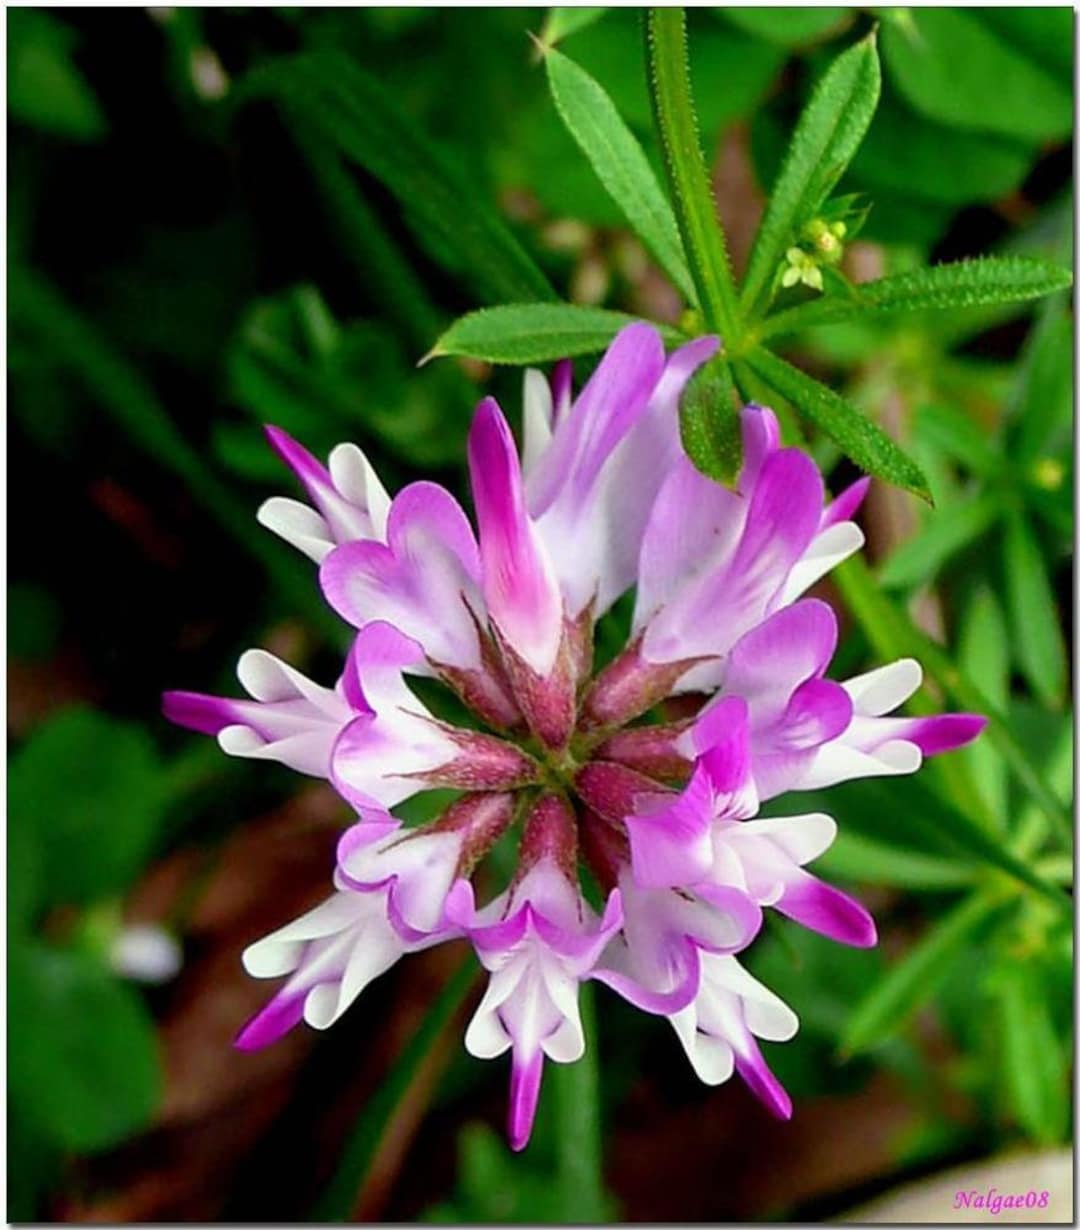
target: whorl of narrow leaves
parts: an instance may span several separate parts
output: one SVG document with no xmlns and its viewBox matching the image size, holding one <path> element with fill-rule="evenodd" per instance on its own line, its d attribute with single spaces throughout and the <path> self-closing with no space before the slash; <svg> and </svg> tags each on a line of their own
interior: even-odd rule
<svg viewBox="0 0 1080 1230">
<path fill-rule="evenodd" d="M 999 907 L 991 897 L 973 894 L 948 914 L 877 983 L 857 1006 L 848 1021 L 841 1038 L 841 1051 L 849 1055 L 868 1049 L 894 1035 L 911 1017 L 922 1004 L 932 998 L 964 950 Z"/>
<path fill-rule="evenodd" d="M 714 359 L 695 374 L 683 395 L 680 406 L 680 433 L 684 450 L 700 471 L 714 480 L 730 485 L 738 474 L 742 458 L 741 431 L 731 373 L 727 363 Z"/>
<path fill-rule="evenodd" d="M 1042 549 L 1029 523 L 1017 512 L 1007 519 L 1004 541 L 1004 555 L 1007 600 L 1020 669 L 1037 695 L 1050 709 L 1060 707 L 1065 693 L 1068 667 L 1066 651 L 1057 614 L 1057 606 Z"/>
<path fill-rule="evenodd" d="M 664 154 L 678 222 L 708 330 L 719 332 L 725 345 L 732 345 L 738 330 L 736 296 L 722 228 L 718 217 L 701 148 L 690 86 L 685 12 L 680 8 L 649 9 L 646 20 L 647 51 L 651 102 Z"/>
<path fill-rule="evenodd" d="M 874 36 L 870 35 L 839 56 L 819 83 L 798 122 L 755 241 L 741 297 L 743 309 L 752 309 L 767 295 L 782 257 L 802 226 L 815 216 L 857 151 L 874 114 L 880 91 L 880 71 Z"/>
<path fill-rule="evenodd" d="M 764 323 L 761 336 L 768 337 L 826 323 L 836 323 L 859 315 L 970 308 L 1034 299 L 1070 287 L 1072 280 L 1069 271 L 1051 262 L 1029 257 L 984 257 L 914 270 L 853 286 L 849 297 L 828 296 L 775 315 Z"/>
<path fill-rule="evenodd" d="M 675 216 L 636 137 L 626 125 L 606 91 L 583 69 L 556 50 L 545 51 L 546 70 L 552 95 L 562 120 L 628 222 L 688 301 L 695 301 L 694 284 L 686 263 Z"/>
<path fill-rule="evenodd" d="M 852 461 L 868 473 L 910 491 L 928 501 L 932 499 L 927 480 L 920 467 L 854 405 L 825 386 L 773 354 L 760 348 L 748 354 L 746 361 L 753 371 L 773 390 L 789 401 L 796 409 L 832 438 Z"/>
<path fill-rule="evenodd" d="M 943 509 L 914 537 L 901 544 L 890 556 L 878 575 L 879 582 L 888 589 L 923 584 L 930 581 L 947 560 L 983 535 L 1000 513 L 1000 502 L 994 493 L 984 492 L 968 500 L 954 503 Z"/>
<path fill-rule="evenodd" d="M 635 317 L 606 309 L 544 303 L 540 304 L 511 304 L 475 311 L 460 318 L 444 332 L 423 360 L 452 355 L 474 358 L 493 363 L 515 365 L 545 362 L 603 351 L 621 329 L 634 321 Z M 660 328 L 661 336 L 669 343 L 685 340 L 675 330 Z"/>
</svg>

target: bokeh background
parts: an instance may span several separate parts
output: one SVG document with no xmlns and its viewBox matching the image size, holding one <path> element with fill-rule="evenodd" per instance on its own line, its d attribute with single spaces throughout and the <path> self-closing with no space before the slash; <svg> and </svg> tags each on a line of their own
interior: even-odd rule
<svg viewBox="0 0 1080 1230">
<path fill-rule="evenodd" d="M 320 455 L 342 438 L 360 442 L 391 489 L 426 475 L 464 495 L 463 438 L 474 403 L 489 390 L 516 416 L 521 373 L 447 361 L 414 366 L 451 319 L 485 302 L 475 275 L 443 241 L 421 231 L 375 152 L 387 110 L 501 214 L 566 297 L 672 321 L 679 298 L 631 236 L 557 116 L 529 38 L 548 20 L 543 9 L 8 9 L 9 705 L 9 1218 L 125 1221 L 363 1219 L 552 1220 L 607 1216 L 631 1220 L 814 1219 L 840 1213 L 906 1180 L 1016 1150 L 1046 1151 L 1071 1139 L 1072 920 L 1053 903 L 1009 881 L 990 905 L 982 894 L 1000 873 L 934 839 L 961 806 L 1058 886 L 1071 882 L 1072 856 L 987 742 L 954 757 L 958 769 L 829 793 L 843 835 L 821 864 L 874 908 L 883 938 L 876 951 L 851 952 L 792 926 L 769 928 L 748 963 L 800 1013 L 802 1032 L 767 1055 L 797 1103 L 791 1124 L 775 1124 L 737 1081 L 715 1091 L 697 1085 L 670 1029 L 598 995 L 605 1188 L 589 1193 L 568 1170 L 546 1096 L 532 1147 L 515 1159 L 501 1142 L 506 1066 L 464 1056 L 459 1009 L 443 1030 L 423 1029 L 463 957 L 453 946 L 411 958 L 381 978 L 328 1037 L 301 1028 L 267 1053 L 235 1055 L 230 1038 L 268 992 L 241 973 L 240 948 L 322 897 L 343 810 L 328 791 L 272 766 L 234 761 L 158 716 L 163 688 L 232 692 L 231 666 L 245 646 L 265 645 L 319 679 L 333 679 L 345 632 L 320 606 L 310 567 L 253 522 L 259 501 L 292 485 L 260 434 L 264 421 L 284 426 Z M 938 496 L 933 513 L 897 491 L 875 489 L 862 518 L 884 593 L 934 636 L 998 706 L 1046 785 L 1071 810 L 1072 315 L 1061 296 L 1027 307 L 821 330 L 792 340 L 787 356 L 852 396 L 920 459 Z M 874 207 L 845 260 L 853 277 L 989 251 L 1038 253 L 1071 265 L 1072 10 L 1064 8 L 868 10 L 692 10 L 691 67 L 721 213 L 740 264 L 791 125 L 816 76 L 840 48 L 880 20 L 884 96 L 866 142 L 840 188 L 867 193 Z M 604 85 L 655 161 L 636 9 L 583 22 L 560 46 Z M 298 51 L 344 51 L 374 86 L 375 108 L 341 105 L 328 124 L 259 85 Z M 878 660 L 858 622 L 849 620 L 838 671 L 848 674 Z M 852 476 L 824 443 L 814 443 L 834 486 Z"/>
</svg>

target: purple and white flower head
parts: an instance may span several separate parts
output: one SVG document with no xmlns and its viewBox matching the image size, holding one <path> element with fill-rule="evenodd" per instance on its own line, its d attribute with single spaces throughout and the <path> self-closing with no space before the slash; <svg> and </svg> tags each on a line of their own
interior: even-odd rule
<svg viewBox="0 0 1080 1230">
<path fill-rule="evenodd" d="M 764 1060 L 757 1040 L 787 1041 L 799 1025 L 793 1011 L 745 970 L 736 956 L 754 940 L 766 908 L 851 946 L 876 943 L 873 920 L 857 902 L 805 870 L 836 836 L 834 820 L 823 814 L 759 818 L 762 801 L 855 778 L 914 772 L 925 757 L 964 745 L 985 725 L 975 715 L 893 716 L 922 680 L 917 662 L 901 661 L 839 683 L 825 677 L 837 644 L 837 618 L 806 589 L 863 544 L 854 516 L 868 484 L 863 479 L 828 503 L 821 474 L 806 453 L 781 446 L 775 415 L 755 404 L 741 411 L 744 461 L 731 490 L 699 474 L 680 447 L 677 403 L 689 378 L 717 349 L 716 339 L 700 338 L 666 356 L 654 328 L 633 323 L 619 334 L 575 400 L 569 362 L 525 376 L 523 452 L 494 399 L 481 401 L 469 435 L 468 454 L 476 529 L 451 493 L 430 482 L 414 482 L 390 498 L 358 448 L 340 444 L 325 467 L 283 432 L 269 428 L 272 444 L 297 475 L 311 504 L 273 498 L 258 518 L 316 562 L 325 599 L 357 631 L 338 682 L 324 688 L 260 649 L 242 656 L 238 673 L 250 700 L 169 692 L 164 710 L 175 722 L 217 737 L 228 754 L 275 760 L 329 781 L 358 815 L 340 842 L 331 895 L 315 909 L 247 948 L 243 962 L 253 976 L 287 979 L 236 1040 L 242 1050 L 263 1046 L 303 1020 L 319 1030 L 336 1021 L 367 984 L 408 952 L 465 937 L 490 978 L 464 1042 L 478 1058 L 511 1054 L 510 1140 L 521 1149 L 532 1128 L 544 1062 L 573 1063 L 586 1046 L 577 1004 L 581 981 L 598 980 L 646 1012 L 668 1018 L 700 1079 L 716 1085 L 737 1072 L 774 1113 L 788 1117 L 791 1103 Z M 603 670 L 593 672 L 594 624 L 631 588 L 636 595 L 628 644 Z M 435 718 L 408 683 L 423 675 L 452 691 L 476 719 L 467 730 Z M 390 809 L 435 787 L 456 790 L 459 797 L 433 823 L 407 828 Z M 482 892 L 487 855 L 503 838 L 517 842 L 517 868 L 505 890 Z M 682 719 L 656 717 L 676 694 Z"/>
</svg>

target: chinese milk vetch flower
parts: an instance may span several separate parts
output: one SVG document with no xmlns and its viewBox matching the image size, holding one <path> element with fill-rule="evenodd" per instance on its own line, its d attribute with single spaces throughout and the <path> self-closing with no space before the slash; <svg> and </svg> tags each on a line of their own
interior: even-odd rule
<svg viewBox="0 0 1080 1230">
<path fill-rule="evenodd" d="M 645 1012 L 667 1018 L 701 1080 L 716 1085 L 737 1072 L 772 1112 L 787 1117 L 791 1102 L 767 1065 L 758 1041 L 786 1041 L 797 1031 L 797 1016 L 739 962 L 768 909 L 850 946 L 875 943 L 874 923 L 860 904 L 806 869 L 833 841 L 837 826 L 825 813 L 759 817 L 762 801 L 855 778 L 915 772 L 923 758 L 969 743 L 984 725 L 977 715 L 895 716 L 922 679 L 917 663 L 903 660 L 842 682 L 826 677 L 838 640 L 833 610 L 806 590 L 863 543 L 855 518 L 867 479 L 828 502 L 821 474 L 806 453 L 782 446 L 773 412 L 752 404 L 741 411 L 744 463 L 731 490 L 698 473 L 680 447 L 678 401 L 689 377 L 717 350 L 716 338 L 699 338 L 666 355 L 655 329 L 635 323 L 621 331 L 575 399 L 569 362 L 525 376 L 522 451 L 495 400 L 479 403 L 466 446 L 475 522 L 446 489 L 415 481 L 390 498 L 359 448 L 339 444 L 325 466 L 283 432 L 268 428 L 271 443 L 297 476 L 311 504 L 276 497 L 262 506 L 260 520 L 312 559 L 326 600 L 355 632 L 335 686 L 322 686 L 260 649 L 243 655 L 238 672 L 248 700 L 169 692 L 164 712 L 177 723 L 217 736 L 226 753 L 276 761 L 327 780 L 359 817 L 341 838 L 329 898 L 244 951 L 251 975 L 286 980 L 236 1040 L 242 1050 L 265 1045 L 301 1021 L 326 1029 L 368 984 L 405 954 L 451 939 L 468 941 L 489 978 L 464 1040 L 478 1058 L 511 1055 L 510 1143 L 525 1146 L 537 1108 L 544 1062 L 573 1063 L 586 1047 L 578 1005 L 580 983 L 594 979 Z M 628 643 L 598 674 L 593 669 L 593 628 L 620 596 L 635 591 Z M 409 828 L 390 811 L 414 795 L 437 788 L 458 793 L 436 820 Z M 468 728 L 436 718 L 409 681 L 423 675 L 472 712 Z M 490 851 L 517 848 L 510 884 L 494 883 Z M 663 701 L 678 694 L 680 718 L 667 721 Z"/>
</svg>

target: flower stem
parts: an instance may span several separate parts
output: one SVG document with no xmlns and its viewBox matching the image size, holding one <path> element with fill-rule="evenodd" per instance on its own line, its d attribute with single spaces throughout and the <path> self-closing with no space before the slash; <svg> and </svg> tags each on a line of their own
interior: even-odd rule
<svg viewBox="0 0 1080 1230">
<path fill-rule="evenodd" d="M 599 1073 L 596 1046 L 596 1024 L 593 986 L 586 982 L 580 988 L 580 1009 L 587 1046 L 583 1057 L 574 1064 L 552 1065 L 550 1077 L 553 1088 L 557 1129 L 557 1178 L 562 1200 L 562 1216 L 569 1223 L 594 1223 L 609 1220 L 611 1215 L 610 1204 L 603 1185 L 599 1097 Z"/>
<path fill-rule="evenodd" d="M 702 154 L 690 80 L 685 11 L 681 8 L 649 9 L 646 19 L 646 48 L 653 113 L 661 142 L 677 218 L 707 328 L 721 334 L 725 346 L 734 345 L 738 332 L 737 300 L 723 232 L 716 209 L 705 161 Z"/>
</svg>

